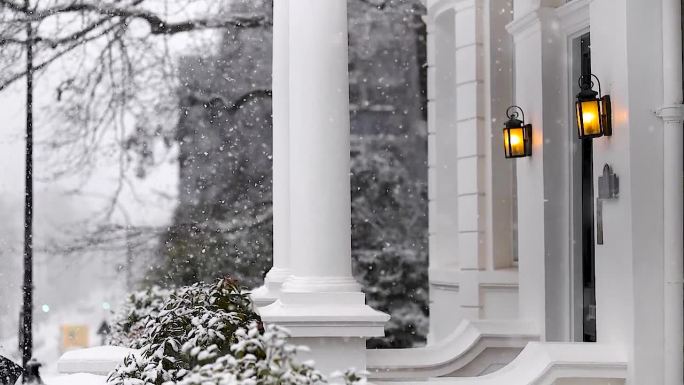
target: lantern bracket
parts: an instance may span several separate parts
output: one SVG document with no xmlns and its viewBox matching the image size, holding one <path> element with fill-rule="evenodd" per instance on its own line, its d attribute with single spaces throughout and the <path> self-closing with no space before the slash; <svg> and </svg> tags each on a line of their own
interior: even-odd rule
<svg viewBox="0 0 684 385">
<path fill-rule="evenodd" d="M 595 86 L 593 79 L 595 79 L 597 83 L 599 91 L 598 92 L 599 98 L 603 97 L 602 96 L 601 84 L 599 79 L 595 74 L 590 74 L 589 79 L 585 79 L 585 75 L 581 75 L 578 80 L 578 84 L 581 92 L 592 91 L 593 93 L 594 84 Z"/>
<path fill-rule="evenodd" d="M 517 120 L 519 116 L 523 119 L 520 120 L 524 123 L 525 121 L 524 112 L 521 107 L 517 106 L 518 105 L 514 105 L 509 107 L 506 111 L 506 115 L 509 120 Z M 517 112 L 520 111 L 520 114 Z"/>
</svg>

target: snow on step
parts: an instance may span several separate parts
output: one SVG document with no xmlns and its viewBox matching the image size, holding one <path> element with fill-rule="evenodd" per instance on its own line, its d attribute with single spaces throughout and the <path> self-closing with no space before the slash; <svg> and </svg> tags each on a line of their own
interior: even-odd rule
<svg viewBox="0 0 684 385">
<path fill-rule="evenodd" d="M 46 377 L 44 380 L 45 385 L 105 385 L 106 383 L 107 376 L 100 376 L 92 374 L 82 373 L 77 374 L 65 375 L 51 377 Z"/>
<path fill-rule="evenodd" d="M 123 362 L 124 358 L 128 355 L 137 351 L 128 348 L 113 346 L 100 346 L 96 347 L 69 351 L 63 354 L 58 361 L 57 365 L 59 373 L 63 374 L 84 373 L 105 376 L 119 364 Z"/>
</svg>

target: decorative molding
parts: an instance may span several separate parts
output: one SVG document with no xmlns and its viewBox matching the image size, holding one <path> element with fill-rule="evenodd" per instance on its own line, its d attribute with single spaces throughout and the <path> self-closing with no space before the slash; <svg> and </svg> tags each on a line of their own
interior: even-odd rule
<svg viewBox="0 0 684 385">
<path fill-rule="evenodd" d="M 518 269 L 514 267 L 506 269 L 494 270 L 492 271 L 479 269 L 477 270 L 467 270 L 456 267 L 435 266 L 429 269 L 429 274 L 430 284 L 437 287 L 449 290 L 457 290 L 463 280 L 463 271 L 471 272 L 478 271 L 478 280 L 480 288 L 498 287 L 518 288 Z"/>
<path fill-rule="evenodd" d="M 482 321 L 466 321 L 461 322 L 458 328 L 440 343 L 422 348 L 400 349 L 367 350 L 367 365 L 371 379 L 398 379 L 405 380 L 457 374 L 460 370 L 465 368 L 479 358 L 485 350 L 498 349 L 521 349 L 531 341 L 536 341 L 540 338 L 531 324 L 512 320 Z M 485 367 L 489 366 L 493 363 L 480 363 Z"/>
<path fill-rule="evenodd" d="M 666 122 L 684 122 L 684 104 L 676 104 L 674 105 L 663 106 L 656 110 L 656 115 Z"/>
<path fill-rule="evenodd" d="M 272 304 L 258 309 L 259 314 L 264 322 L 276 324 L 287 328 L 293 337 L 378 337 L 384 335 L 384 326 L 391 316 L 375 310 L 365 304 L 365 294 L 358 292 L 327 292 L 297 292 L 283 291 L 279 300 Z"/>
<path fill-rule="evenodd" d="M 559 7 L 555 10 L 556 16 L 557 16 L 561 27 L 566 35 L 574 34 L 590 27 L 590 6 L 591 0 L 573 0 Z"/>
<path fill-rule="evenodd" d="M 628 374 L 628 357 L 624 347 L 594 343 L 550 343 L 530 342 L 512 362 L 501 369 L 486 376 L 467 378 L 450 377 L 422 381 L 421 384 L 457 385 L 550 385 L 564 379 L 575 380 L 571 383 L 584 384 L 589 380 L 601 380 L 600 384 L 613 385 L 624 384 Z M 407 383 L 402 380 L 383 382 L 384 385 L 403 385 Z M 369 351 L 369 364 L 373 361 Z M 371 378 L 376 374 L 371 371 Z"/>
<path fill-rule="evenodd" d="M 449 10 L 453 10 L 457 12 L 478 6 L 481 6 L 481 0 L 428 0 L 426 5 L 428 17 L 430 20 L 432 22 L 427 24 L 432 24 L 442 13 Z"/>
<path fill-rule="evenodd" d="M 556 17 L 556 8 L 546 7 L 541 7 L 532 11 L 521 17 L 515 19 L 506 26 L 506 30 L 513 36 L 516 42 L 527 37 L 536 32 L 541 32 L 543 25 L 547 24 Z"/>
<path fill-rule="evenodd" d="M 273 267 L 266 275 L 264 284 L 262 286 L 255 289 L 251 292 L 250 296 L 257 307 L 261 307 L 269 305 L 275 302 L 279 298 L 283 284 L 292 274 L 291 270 Z"/>
</svg>

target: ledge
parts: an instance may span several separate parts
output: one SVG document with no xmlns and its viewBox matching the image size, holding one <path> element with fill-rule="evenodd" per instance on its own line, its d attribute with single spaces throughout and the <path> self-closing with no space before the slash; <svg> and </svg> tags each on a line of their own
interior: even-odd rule
<svg viewBox="0 0 684 385">
<path fill-rule="evenodd" d="M 493 373 L 481 377 L 441 378 L 410 382 L 414 384 L 452 385 L 550 385 L 561 379 L 574 380 L 578 382 L 562 382 L 570 384 L 585 384 L 594 379 L 602 382 L 590 382 L 592 384 L 613 385 L 624 384 L 627 376 L 627 354 L 617 346 L 605 345 L 594 343 L 544 343 L 532 342 L 525 347 L 518 357 L 505 367 Z M 405 385 L 406 382 L 383 382 L 386 385 Z"/>
<path fill-rule="evenodd" d="M 684 122 L 684 104 L 677 104 L 671 105 L 661 107 L 656 111 L 656 115 L 666 122 Z"/>
<path fill-rule="evenodd" d="M 272 323 L 287 328 L 293 337 L 375 337 L 384 336 L 384 326 L 391 316 L 375 310 L 365 304 L 365 295 L 361 293 L 309 293 L 283 292 L 280 299 L 270 305 L 257 309 L 264 323 Z"/>
<path fill-rule="evenodd" d="M 515 320 L 507 321 L 466 321 L 462 322 L 452 334 L 438 344 L 422 348 L 406 349 L 395 349 L 367 350 L 368 370 L 372 379 L 415 379 L 451 375 L 471 364 L 487 349 L 522 350 L 528 342 L 539 340 L 538 335 L 531 324 Z"/>
<path fill-rule="evenodd" d="M 118 364 L 122 363 L 125 357 L 132 353 L 136 353 L 136 350 L 122 347 L 112 346 L 101 346 L 97 347 L 69 351 L 63 354 L 59 359 L 57 365 L 59 374 L 65 374 L 84 373 L 96 375 L 106 375 L 110 372 L 115 369 Z"/>
<path fill-rule="evenodd" d="M 478 272 L 478 279 L 480 287 L 503 287 L 518 288 L 518 269 L 514 267 L 509 268 L 490 271 L 491 270 L 483 270 Z M 459 268 L 451 267 L 433 267 L 429 269 L 429 279 L 431 285 L 447 287 L 458 287 L 463 279 L 463 273 Z"/>
</svg>

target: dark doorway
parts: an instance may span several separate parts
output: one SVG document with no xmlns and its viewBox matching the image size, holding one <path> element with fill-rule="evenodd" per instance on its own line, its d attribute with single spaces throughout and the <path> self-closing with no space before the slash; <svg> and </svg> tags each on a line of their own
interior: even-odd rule
<svg viewBox="0 0 684 385">
<path fill-rule="evenodd" d="M 593 179 L 593 154 L 592 139 L 581 140 L 579 153 L 581 164 L 581 230 L 583 309 L 583 342 L 596 342 L 596 310 L 595 279 L 595 252 L 594 229 L 594 202 Z M 591 82 L 591 60 L 590 35 L 587 33 L 580 38 L 581 68 L 582 82 Z"/>
</svg>

